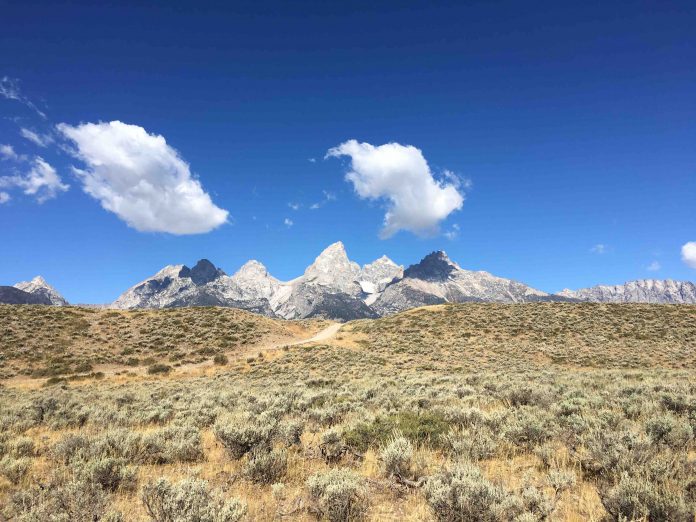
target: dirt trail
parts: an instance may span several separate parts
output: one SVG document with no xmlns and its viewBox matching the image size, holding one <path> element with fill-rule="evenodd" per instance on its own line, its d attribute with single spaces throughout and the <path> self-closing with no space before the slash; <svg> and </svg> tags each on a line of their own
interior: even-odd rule
<svg viewBox="0 0 696 522">
<path fill-rule="evenodd" d="M 333 323 L 311 337 L 303 339 L 291 341 L 279 341 L 256 345 L 247 350 L 241 351 L 230 355 L 238 358 L 253 353 L 265 352 L 275 350 L 279 350 L 289 346 L 295 346 L 329 341 L 335 337 L 343 325 L 342 323 Z M 101 365 L 94 368 L 94 371 L 102 372 L 106 377 L 112 377 L 125 370 L 133 374 L 143 376 L 147 375 L 147 367 L 142 367 L 134 368 L 112 365 Z M 13 387 L 32 388 L 36 388 L 42 385 L 46 379 L 37 379 L 24 376 L 19 376 L 6 380 L 3 384 Z M 177 374 L 187 373 L 193 370 L 209 368 L 213 366 L 213 362 L 211 359 L 198 363 L 185 364 L 176 368 Z"/>
<path fill-rule="evenodd" d="M 327 341 L 334 338 L 343 325 L 342 323 L 334 323 L 319 332 L 312 337 L 307 339 L 285 343 L 277 343 L 269 348 L 281 348 L 285 346 L 293 346 L 310 343 Z"/>
</svg>

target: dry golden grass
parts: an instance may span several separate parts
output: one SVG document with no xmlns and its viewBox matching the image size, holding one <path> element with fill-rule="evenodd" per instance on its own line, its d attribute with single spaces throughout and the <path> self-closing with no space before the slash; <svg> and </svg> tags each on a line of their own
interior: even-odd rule
<svg viewBox="0 0 696 522">
<path fill-rule="evenodd" d="M 1 307 L 0 327 L 13 333 L 0 347 L 4 360 L 19 372 L 32 362 L 20 348 L 26 345 L 54 357 L 57 344 L 41 345 L 51 338 L 70 340 L 67 348 L 85 357 L 102 347 L 115 371 L 98 380 L 65 381 L 46 387 L 44 378 L 26 379 L 38 385 L 17 387 L 17 377 L 0 386 L 0 456 L 19 459 L 11 450 L 25 436 L 36 446 L 29 471 L 15 484 L 0 475 L 0 506 L 7 506 L 4 516 L 17 516 L 12 497 L 39 484 L 50 484 L 57 471 L 77 477 L 89 462 L 106 456 L 104 437 L 132 434 L 156 436 L 168 430 L 193 430 L 199 438 L 186 443 L 201 449 L 201 457 L 156 463 L 133 459 L 123 463 L 136 469 L 136 486 L 107 493 L 108 506 L 120 512 L 124 520 L 149 520 L 139 493 L 145 484 L 162 476 L 174 481 L 200 477 L 225 498 L 239 498 L 247 504 L 246 520 L 317 520 L 317 506 L 306 485 L 309 476 L 336 468 L 351 469 L 363 479 L 370 505 L 364 518 L 374 521 L 436 521 L 423 484 L 463 459 L 472 462 L 488 480 L 518 499 L 525 488 L 556 503 L 546 520 L 580 521 L 612 519 L 602 503 L 612 501 L 611 490 L 618 488 L 623 468 L 663 493 L 669 490 L 693 510 L 696 458 L 693 431 L 696 426 L 696 306 L 556 304 L 497 305 L 469 304 L 422 308 L 375 321 L 346 323 L 335 338 L 316 344 L 267 349 L 268 343 L 309 337 L 329 323 L 276 321 L 231 309 L 191 309 L 138 312 L 116 312 L 38 307 Z M 244 472 L 251 456 L 233 458 L 216 435 L 216 423 L 232 427 L 241 414 L 274 427 L 273 448 L 287 452 L 287 470 L 276 480 L 284 485 L 275 495 L 271 485 L 254 483 Z M 157 338 L 173 344 L 169 349 L 188 353 L 198 349 L 197 338 L 221 348 L 216 336 L 226 335 L 230 323 L 245 341 L 224 349 L 231 361 L 226 365 L 201 364 L 181 366 L 167 375 L 128 374 L 116 361 L 123 349 L 145 343 L 149 355 Z M 591 474 L 587 458 L 598 435 L 635 436 L 635 447 L 605 475 Z M 380 454 L 397 431 L 414 445 L 412 483 L 387 474 Z M 463 433 L 465 440 L 489 436 L 493 449 L 477 457 L 454 452 L 447 441 L 451 434 Z M 94 454 L 63 462 L 57 449 L 67 435 L 83 436 Z M 323 438 L 334 429 L 348 450 L 334 462 L 322 457 Z M 549 485 L 551 472 L 572 473 L 577 481 L 557 495 Z M 655 421 L 674 422 L 673 439 L 653 440 L 650 427 Z M 299 444 L 290 444 L 282 438 L 283 426 L 294 421 L 303 425 Z M 609 443 L 597 458 L 617 448 Z M 669 459 L 670 468 L 660 468 L 663 459 Z"/>
<path fill-rule="evenodd" d="M 327 322 L 319 320 L 297 321 L 278 321 L 237 309 L 212 307 L 126 311 L 67 307 L 13 306 L 0 304 L 0 331 L 3 357 L 0 378 L 19 376 L 37 377 L 64 376 L 94 372 L 125 372 L 161 361 L 175 367 L 211 361 L 215 354 L 236 354 L 309 337 L 326 326 Z"/>
</svg>

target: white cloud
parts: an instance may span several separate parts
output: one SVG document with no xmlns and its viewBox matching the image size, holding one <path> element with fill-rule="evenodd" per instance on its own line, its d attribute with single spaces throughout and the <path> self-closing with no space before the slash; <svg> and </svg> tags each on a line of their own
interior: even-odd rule
<svg viewBox="0 0 696 522">
<path fill-rule="evenodd" d="M 681 251 L 682 259 L 685 263 L 692 268 L 696 269 L 696 242 L 688 242 L 683 245 Z"/>
<path fill-rule="evenodd" d="M 599 243 L 601 244 L 597 244 L 592 247 L 591 246 L 590 252 L 600 255 L 605 254 L 607 251 L 607 245 L 603 244 Z"/>
<path fill-rule="evenodd" d="M 38 109 L 39 108 L 25 96 L 21 92 L 19 85 L 19 80 L 5 76 L 0 79 L 0 96 L 12 100 L 17 101 L 30 108 L 43 118 L 45 119 L 46 117 L 45 113 Z"/>
<path fill-rule="evenodd" d="M 291 219 L 287 218 L 285 218 L 284 221 L 284 225 L 289 228 L 290 226 L 291 228 L 294 224 L 294 223 Z"/>
<path fill-rule="evenodd" d="M 18 156 L 11 145 L 4 144 L 0 144 L 0 158 L 7 160 L 14 160 L 18 159 Z"/>
<path fill-rule="evenodd" d="M 45 147 L 53 142 L 53 138 L 49 135 L 41 135 L 35 132 L 25 128 L 21 128 L 20 131 L 21 136 L 37 145 L 41 147 Z"/>
<path fill-rule="evenodd" d="M 657 261 L 653 261 L 653 262 L 649 264 L 646 268 L 646 270 L 651 271 L 653 272 L 658 271 L 661 269 L 661 264 Z"/>
<path fill-rule="evenodd" d="M 316 163 L 316 159 L 314 158 L 308 158 L 308 161 L 312 163 Z"/>
<path fill-rule="evenodd" d="M 396 143 L 390 143 L 375 147 L 368 143 L 360 143 L 355 140 L 350 140 L 329 150 L 326 157 L 350 156 L 352 170 L 346 174 L 346 180 L 351 182 L 359 197 L 374 200 L 383 199 L 388 200 L 383 229 L 379 235 L 383 238 L 389 238 L 401 229 L 421 235 L 432 235 L 439 231 L 439 223 L 454 211 L 462 207 L 464 198 L 454 184 L 436 180 L 420 150 L 413 146 L 406 146 Z"/>
<path fill-rule="evenodd" d="M 39 204 L 56 197 L 58 193 L 68 190 L 69 186 L 64 184 L 54 168 L 40 157 L 36 157 L 33 161 L 31 168 L 26 174 L 0 177 L 0 188 L 18 187 L 23 189 L 24 194 L 35 196 Z"/>
<path fill-rule="evenodd" d="M 290 202 L 288 203 L 288 207 L 295 211 L 299 210 L 301 207 L 300 203 Z"/>
<path fill-rule="evenodd" d="M 447 239 L 452 240 L 456 239 L 459 236 L 460 226 L 456 223 L 452 225 L 451 229 L 443 233 L 443 234 Z"/>
<path fill-rule="evenodd" d="M 85 192 L 100 201 L 103 208 L 114 213 L 131 227 L 139 231 L 160 232 L 183 235 L 209 232 L 227 221 L 228 211 L 216 206 L 197 179 L 192 176 L 189 166 L 167 142 L 163 136 L 148 133 L 141 126 L 125 124 L 119 121 L 107 123 L 88 123 L 75 126 L 60 124 L 56 127 L 66 137 L 74 142 L 76 150 L 72 153 L 86 164 L 86 169 L 74 169 L 82 183 Z"/>
<path fill-rule="evenodd" d="M 329 191 L 323 190 L 323 198 L 321 201 L 314 203 L 310 206 L 310 210 L 314 210 L 318 209 L 326 204 L 331 201 L 335 201 L 337 199 L 335 194 Z"/>
<path fill-rule="evenodd" d="M 9 194 L 5 192 L 0 192 L 0 204 L 3 204 L 8 202 L 11 198 Z"/>
</svg>

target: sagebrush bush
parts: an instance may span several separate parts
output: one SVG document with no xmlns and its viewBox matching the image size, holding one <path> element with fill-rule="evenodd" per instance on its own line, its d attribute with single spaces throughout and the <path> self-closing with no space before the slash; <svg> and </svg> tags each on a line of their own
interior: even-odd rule
<svg viewBox="0 0 696 522">
<path fill-rule="evenodd" d="M 109 457 L 105 457 L 79 465 L 75 472 L 85 481 L 97 484 L 106 491 L 114 492 L 119 489 L 124 490 L 134 490 L 137 482 L 136 471 L 134 467 L 126 465 L 125 460 Z"/>
<path fill-rule="evenodd" d="M 9 480 L 13 484 L 18 484 L 27 474 L 31 468 L 32 464 L 32 460 L 27 457 L 22 457 L 16 458 L 6 454 L 0 461 L 0 474 Z"/>
<path fill-rule="evenodd" d="M 323 473 L 316 473 L 307 480 L 307 487 L 311 498 L 314 503 L 314 509 L 320 514 L 332 522 L 341 522 L 362 520 L 365 516 L 369 507 L 368 494 L 363 477 L 349 469 L 343 468 L 335 468 Z"/>
<path fill-rule="evenodd" d="M 214 433 L 217 439 L 226 449 L 233 458 L 238 459 L 254 449 L 260 449 L 269 448 L 276 429 L 277 423 L 271 419 L 265 418 L 237 415 L 239 416 L 226 416 L 217 420 L 214 426 Z"/>
<path fill-rule="evenodd" d="M 413 460 L 414 450 L 411 442 L 396 432 L 383 448 L 380 453 L 380 458 L 383 468 L 384 473 L 388 478 L 394 476 L 408 478 L 412 477 L 413 473 Z"/>
<path fill-rule="evenodd" d="M 693 520 L 693 511 L 696 505 L 687 506 L 683 496 L 666 485 L 649 481 L 641 477 L 631 476 L 627 473 L 623 473 L 618 484 L 612 487 L 600 488 L 600 496 L 602 503 L 612 519 L 617 521 L 628 520 L 648 520 L 652 522 L 689 522 Z"/>
<path fill-rule="evenodd" d="M 255 483 L 264 484 L 272 484 L 277 482 L 286 475 L 288 461 L 286 449 L 278 449 L 269 452 L 264 450 L 259 450 L 252 452 L 249 459 L 244 468 L 244 475 L 250 480 Z"/>
<path fill-rule="evenodd" d="M 475 461 L 488 459 L 494 456 L 499 445 L 499 441 L 487 427 L 478 427 L 477 428 L 463 429 L 456 428 L 450 431 L 443 439 L 445 448 L 456 458 Z"/>
<path fill-rule="evenodd" d="M 185 479 L 176 483 L 172 483 L 162 478 L 144 485 L 141 492 L 141 498 L 147 512 L 151 519 L 157 522 L 236 522 L 242 519 L 246 511 L 246 505 L 236 499 L 224 501 L 217 492 L 211 492 L 206 481 L 195 479 Z"/>
<path fill-rule="evenodd" d="M 109 496 L 98 484 L 58 475 L 54 475 L 46 486 L 40 487 L 36 486 L 18 491 L 12 498 L 10 508 L 19 522 L 121 522 L 122 518 L 119 513 L 109 509 Z"/>
<path fill-rule="evenodd" d="M 506 493 L 502 487 L 493 484 L 484 478 L 480 470 L 471 464 L 461 463 L 452 468 L 430 477 L 426 483 L 424 490 L 425 497 L 436 519 L 443 522 L 459 521 L 464 522 L 486 522 L 511 520 L 522 511 L 520 502 Z"/>
<path fill-rule="evenodd" d="M 689 423 L 683 420 L 670 415 L 662 415 L 647 421 L 645 426 L 646 432 L 654 444 L 664 444 L 674 449 L 685 448 L 693 439 L 694 435 L 693 430 Z"/>
</svg>

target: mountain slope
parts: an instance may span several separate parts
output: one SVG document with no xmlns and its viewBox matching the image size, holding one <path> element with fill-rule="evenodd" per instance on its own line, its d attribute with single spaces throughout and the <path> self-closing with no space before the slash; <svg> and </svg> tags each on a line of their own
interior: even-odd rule
<svg viewBox="0 0 696 522">
<path fill-rule="evenodd" d="M 36 294 L 31 293 L 12 286 L 0 286 L 0 303 L 5 304 L 28 304 L 51 305 L 52 303 L 49 298 L 44 295 Z"/>
<path fill-rule="evenodd" d="M 456 303 L 481 301 L 509 303 L 535 301 L 547 299 L 547 294 L 515 281 L 494 276 L 486 272 L 465 270 L 449 259 L 445 252 L 439 251 L 430 254 L 418 263 L 406 269 L 402 279 L 389 285 L 375 302 L 373 306 L 380 316 L 387 315 L 415 307 L 450 302 Z"/>
<path fill-rule="evenodd" d="M 43 300 L 47 300 L 49 305 L 64 306 L 69 304 L 55 288 L 48 284 L 42 276 L 38 276 L 30 281 L 20 282 L 14 285 L 14 288 L 27 292 L 36 296 L 40 296 Z"/>
<path fill-rule="evenodd" d="M 564 297 L 593 302 L 616 303 L 626 302 L 672 304 L 696 304 L 696 285 L 691 282 L 685 282 L 670 280 L 638 280 L 628 282 L 621 285 L 599 285 L 589 288 L 574 290 L 564 290 L 556 295 Z"/>
<path fill-rule="evenodd" d="M 495 276 L 487 272 L 463 269 L 442 251 L 434 252 L 406 269 L 384 256 L 362 267 L 349 259 L 343 243 L 339 241 L 325 248 L 306 269 L 302 275 L 289 281 L 281 281 L 272 276 L 264 265 L 255 260 L 249 261 L 231 276 L 204 258 L 192 268 L 182 265 L 171 265 L 125 292 L 111 305 L 116 308 L 164 308 L 194 306 L 218 306 L 239 308 L 268 316 L 289 319 L 320 317 L 346 321 L 355 319 L 380 317 L 420 306 L 448 303 L 480 302 L 513 303 L 548 301 L 648 302 L 653 303 L 696 303 L 696 288 L 694 284 L 671 281 L 639 281 L 611 287 L 604 286 L 550 295 L 517 281 Z"/>
</svg>

